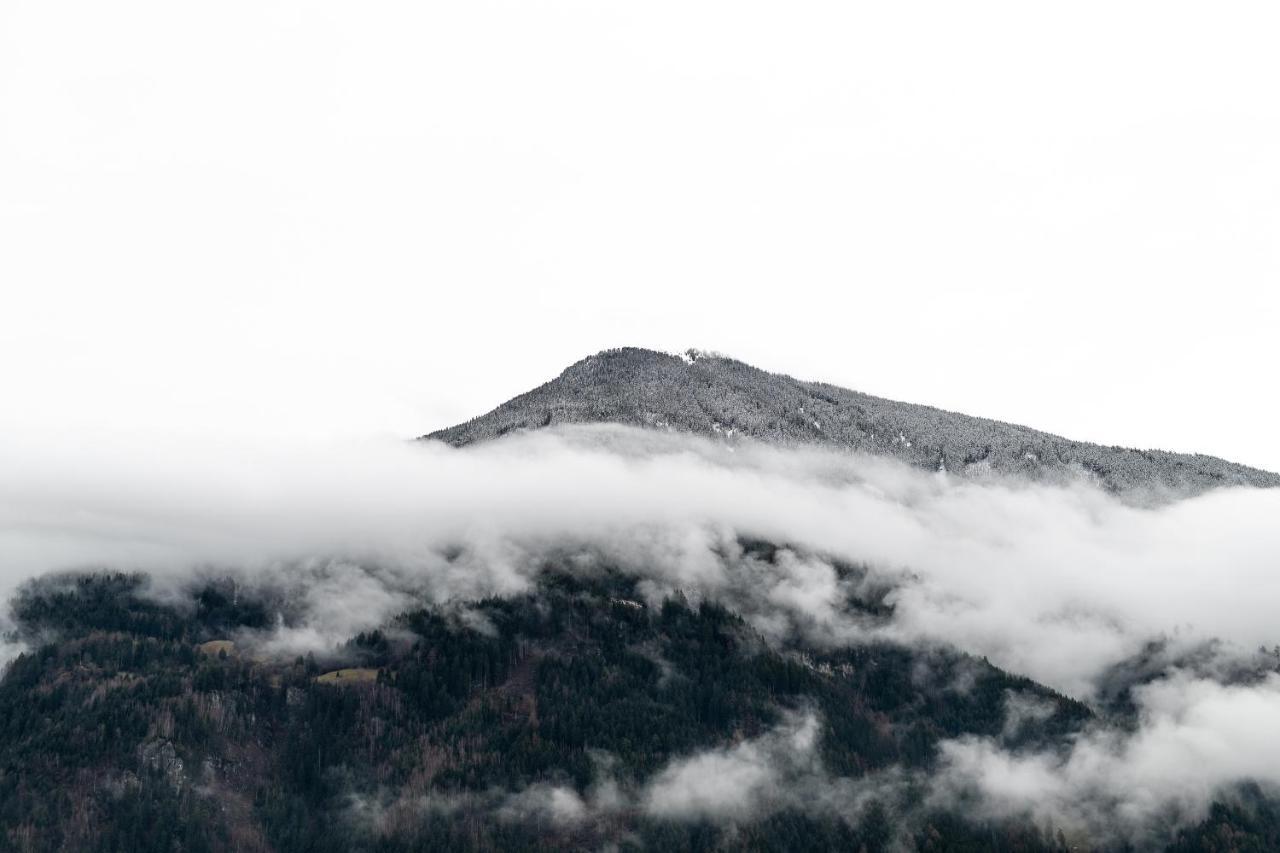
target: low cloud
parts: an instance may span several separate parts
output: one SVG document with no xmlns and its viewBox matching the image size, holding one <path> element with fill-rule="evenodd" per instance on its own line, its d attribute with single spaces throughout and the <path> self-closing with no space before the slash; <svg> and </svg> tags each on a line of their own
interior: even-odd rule
<svg viewBox="0 0 1280 853">
<path fill-rule="evenodd" d="M 705 751 L 672 763 L 650 781 L 641 799 L 644 812 L 654 817 L 681 818 L 743 819 L 759 815 L 786 803 L 785 788 L 787 783 L 810 777 L 820 772 L 815 752 L 819 730 L 818 718 L 813 714 L 791 714 L 781 726 L 762 737 L 722 749 Z"/>
<path fill-rule="evenodd" d="M 187 583 L 198 572 L 220 572 L 295 589 L 307 604 L 310 619 L 294 637 L 301 646 L 334 642 L 417 602 L 437 603 L 524 591 L 548 561 L 588 567 L 603 561 L 636 573 L 654 598 L 676 589 L 726 601 L 772 639 L 800 633 L 815 642 L 854 643 L 873 633 L 894 640 L 947 642 L 1077 696 L 1089 697 L 1103 674 L 1154 640 L 1188 648 L 1214 638 L 1244 650 L 1278 642 L 1273 616 L 1280 592 L 1280 490 L 1226 489 L 1156 508 L 1132 507 L 1085 483 L 1059 487 L 948 479 L 875 458 L 748 445 L 731 448 L 699 439 L 613 427 L 580 427 L 534 433 L 459 451 L 436 443 L 284 446 L 6 441 L 0 447 L 0 593 L 48 571 L 102 567 L 148 571 L 160 586 Z M 867 580 L 891 587 L 892 621 L 871 626 L 848 606 Z M 784 545 L 770 560 L 742 548 L 743 536 Z M 865 567 L 871 575 L 848 576 L 837 563 Z"/>
<path fill-rule="evenodd" d="M 942 767 L 933 780 L 935 799 L 948 804 L 966 796 L 990 817 L 1031 816 L 1100 839 L 1120 833 L 1127 842 L 1147 838 L 1160 827 L 1177 826 L 1203 819 L 1211 801 L 1245 779 L 1275 788 L 1280 784 L 1280 676 L 1272 674 L 1251 685 L 1227 685 L 1176 671 L 1164 678 L 1135 690 L 1140 720 L 1134 732 L 1099 728 L 1080 737 L 1066 752 L 1015 753 L 991 739 L 966 738 L 942 743 Z"/>
<path fill-rule="evenodd" d="M 1133 695 L 1139 714 L 1135 732 L 1099 730 L 1080 737 L 1065 753 L 1023 754 L 994 739 L 947 741 L 936 796 L 975 796 L 991 814 L 1023 812 L 1088 827 L 1111 821 L 1138 828 L 1164 809 L 1196 814 L 1215 792 L 1243 778 L 1279 783 L 1280 686 L 1274 676 L 1248 681 L 1225 675 L 1233 661 L 1280 642 L 1274 619 L 1280 594 L 1280 490 L 1225 489 L 1157 506 L 1134 506 L 1083 482 L 1051 486 L 999 480 L 972 481 L 925 473 L 883 459 L 744 444 L 732 447 L 696 438 L 616 427 L 565 427 L 458 450 L 437 443 L 277 446 L 5 437 L 0 456 L 0 593 L 7 597 L 24 581 L 47 572 L 99 568 L 146 571 L 161 597 L 214 574 L 279 593 L 281 624 L 250 639 L 269 654 L 324 649 L 422 603 L 464 609 L 467 600 L 525 592 L 548 564 L 588 573 L 606 565 L 634 574 L 652 603 L 675 591 L 731 605 L 770 641 L 841 645 L 878 639 L 950 644 L 1085 700 L 1100 697 L 1118 672 L 1156 642 L 1166 660 Z M 787 797 L 781 780 L 798 771 L 811 731 L 803 720 L 767 737 L 688 758 L 663 770 L 635 800 L 649 814 L 738 816 Z M 506 806 L 571 822 L 601 806 L 564 789 L 538 789 Z M 1199 669 L 1170 672 L 1167 665 L 1211 649 Z M 1011 731 L 1038 712 L 1029 707 L 1010 709 Z M 860 603 L 873 595 L 880 610 L 872 617 Z"/>
<path fill-rule="evenodd" d="M 784 710 L 780 723 L 756 737 L 674 758 L 646 779 L 627 783 L 618 781 L 608 755 L 596 754 L 595 778 L 583 793 L 566 784 L 540 783 L 513 791 L 499 789 L 455 794 L 434 793 L 377 797 L 352 794 L 347 805 L 348 818 L 375 832 L 393 832 L 411 827 L 416 816 L 465 812 L 484 813 L 504 822 L 534 822 L 564 829 L 599 823 L 623 814 L 661 820 L 747 823 L 784 808 L 837 817 L 856 824 L 872 800 L 898 798 L 905 775 L 891 770 L 862 779 L 834 777 L 825 770 L 818 751 L 822 720 L 813 710 Z"/>
</svg>

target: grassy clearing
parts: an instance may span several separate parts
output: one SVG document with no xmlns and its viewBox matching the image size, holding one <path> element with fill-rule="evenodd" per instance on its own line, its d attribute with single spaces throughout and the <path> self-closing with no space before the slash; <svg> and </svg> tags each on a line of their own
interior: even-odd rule
<svg viewBox="0 0 1280 853">
<path fill-rule="evenodd" d="M 376 681 L 379 669 L 373 668 L 346 668 L 328 672 L 315 677 L 315 682 L 320 683 L 342 685 L 348 685 L 364 683 L 370 683 Z"/>
<path fill-rule="evenodd" d="M 235 653 L 235 642 L 228 640 L 213 640 L 196 646 L 197 651 L 203 654 L 214 656 L 218 656 L 220 652 L 225 652 L 229 657 Z"/>
</svg>

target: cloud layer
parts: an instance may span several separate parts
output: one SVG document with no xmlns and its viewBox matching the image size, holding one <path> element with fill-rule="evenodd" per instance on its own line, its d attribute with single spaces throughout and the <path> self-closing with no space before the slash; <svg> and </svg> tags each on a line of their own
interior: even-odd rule
<svg viewBox="0 0 1280 853">
<path fill-rule="evenodd" d="M 1099 727 L 1057 754 L 1010 753 L 998 739 L 944 742 L 936 797 L 976 796 L 990 815 L 1029 814 L 1088 829 L 1121 824 L 1135 832 L 1162 813 L 1198 814 L 1214 793 L 1242 778 L 1279 784 L 1280 679 L 1226 676 L 1232 662 L 1280 642 L 1274 619 L 1280 596 L 1280 491 L 1224 490 L 1154 508 L 1130 506 L 1084 483 L 1050 487 L 1010 481 L 969 481 L 924 473 L 884 460 L 808 450 L 725 444 L 610 426 L 546 430 L 460 451 L 430 442 L 283 446 L 40 440 L 11 435 L 0 450 L 0 590 L 6 597 L 26 579 L 51 571 L 105 567 L 150 572 L 157 596 L 181 589 L 203 574 L 227 574 L 280 592 L 292 611 L 279 627 L 251 639 L 266 653 L 324 649 L 419 603 L 447 604 L 526 590 L 549 563 L 590 572 L 606 564 L 638 575 L 642 592 L 655 601 L 677 589 L 731 605 L 770 641 L 849 645 L 874 637 L 913 643 L 948 643 L 1083 699 L 1101 696 L 1119 667 L 1158 642 L 1168 663 L 1195 650 L 1196 670 L 1161 664 L 1133 695 L 1139 725 L 1127 734 Z M 634 801 L 653 815 L 741 815 L 785 798 L 782 783 L 808 754 L 818 723 L 801 720 L 763 740 L 694 756 L 665 770 Z M 580 820 L 600 806 L 549 788 L 505 805 Z M 893 616 L 871 619 L 855 604 L 873 589 Z M 1010 728 L 1037 709 L 1010 707 Z M 775 553 L 748 546 L 757 539 L 781 546 Z"/>
<path fill-rule="evenodd" d="M 770 637 L 802 633 L 813 641 L 847 643 L 874 631 L 895 639 L 944 641 L 1078 696 L 1088 696 L 1103 673 L 1156 638 L 1187 647 L 1215 638 L 1247 650 L 1280 641 L 1272 619 L 1280 588 L 1280 491 L 1224 490 L 1154 509 L 1128 506 L 1083 483 L 1065 488 L 957 480 L 922 473 L 879 459 L 753 446 L 731 448 L 696 439 L 611 427 L 588 427 L 538 433 L 459 451 L 436 444 L 261 446 L 6 441 L 0 449 L 0 586 L 10 591 L 24 579 L 49 571 L 100 566 L 144 570 L 178 584 L 200 570 L 232 571 L 291 584 L 309 601 L 316 637 L 336 636 L 379 621 L 417 599 L 438 602 L 522 591 L 548 559 L 570 564 L 605 560 L 640 574 L 655 597 L 675 588 L 733 603 Z M 869 568 L 872 581 L 892 585 L 893 620 L 871 628 L 847 607 L 858 585 L 837 563 Z M 786 546 L 770 561 L 741 548 L 743 536 Z"/>
</svg>

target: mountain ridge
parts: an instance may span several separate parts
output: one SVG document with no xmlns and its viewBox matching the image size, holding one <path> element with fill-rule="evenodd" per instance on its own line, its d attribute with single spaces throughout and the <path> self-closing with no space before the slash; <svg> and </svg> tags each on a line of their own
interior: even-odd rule
<svg viewBox="0 0 1280 853">
<path fill-rule="evenodd" d="M 740 437 L 781 445 L 808 445 L 894 457 L 917 467 L 979 477 L 994 473 L 1054 481 L 1083 476 L 1097 481 L 1110 491 L 1163 490 L 1185 495 L 1197 494 L 1219 486 L 1278 487 L 1278 474 L 1206 455 L 1135 449 L 1077 441 L 1029 427 L 871 395 L 823 382 L 799 380 L 786 375 L 771 373 L 723 355 L 690 350 L 680 356 L 631 346 L 602 351 L 573 363 L 553 379 L 471 420 L 421 436 L 460 447 L 520 430 L 536 429 L 560 423 L 615 423 L 693 433 L 733 441 Z"/>
</svg>

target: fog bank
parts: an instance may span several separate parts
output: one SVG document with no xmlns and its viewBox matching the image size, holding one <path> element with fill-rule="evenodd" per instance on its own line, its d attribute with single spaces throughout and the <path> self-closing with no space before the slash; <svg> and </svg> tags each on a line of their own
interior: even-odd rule
<svg viewBox="0 0 1280 853">
<path fill-rule="evenodd" d="M 1089 697 L 1102 674 L 1155 638 L 1186 648 L 1214 638 L 1242 651 L 1278 642 L 1273 617 L 1280 594 L 1280 491 L 1224 490 L 1150 509 L 1128 505 L 1083 482 L 1065 487 L 1034 486 L 1012 481 L 968 481 L 925 473 L 880 459 L 746 445 L 732 448 L 695 438 L 612 427 L 581 427 L 537 432 L 459 451 L 436 443 L 269 445 L 137 442 L 79 437 L 74 441 L 9 437 L 0 448 L 0 584 L 6 596 L 25 579 L 54 570 L 105 568 L 149 571 L 160 584 L 182 584 L 199 572 L 225 572 L 295 588 L 308 604 L 310 620 L 282 645 L 332 643 L 420 601 L 437 603 L 524 590 L 547 561 L 588 566 L 605 561 L 640 575 L 654 599 L 676 589 L 732 604 L 769 638 L 848 644 L 872 634 L 910 642 L 943 641 L 1077 696 Z M 847 606 L 859 589 L 837 563 L 866 567 L 874 583 L 891 584 L 892 621 L 871 626 Z M 786 546 L 770 561 L 742 548 L 743 537 Z"/>
</svg>

